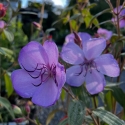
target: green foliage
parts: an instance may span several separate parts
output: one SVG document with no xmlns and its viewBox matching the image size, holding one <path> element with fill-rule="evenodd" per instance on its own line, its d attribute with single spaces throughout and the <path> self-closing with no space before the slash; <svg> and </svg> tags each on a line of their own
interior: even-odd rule
<svg viewBox="0 0 125 125">
<path fill-rule="evenodd" d="M 68 118 L 67 118 L 63 120 L 57 125 L 68 125 Z"/>
<path fill-rule="evenodd" d="M 13 88 L 12 83 L 10 77 L 6 71 L 4 75 L 5 85 L 8 98 L 13 92 Z"/>
<path fill-rule="evenodd" d="M 68 121 L 69 125 L 82 125 L 84 117 L 85 117 L 85 109 L 84 111 L 83 106 L 81 102 L 77 100 L 73 100 L 72 102 L 71 100 L 68 110 Z"/>
<path fill-rule="evenodd" d="M 0 104 L 7 109 L 7 110 L 10 114 L 13 119 L 15 118 L 14 113 L 13 111 L 10 103 L 6 98 L 0 97 Z"/>
<path fill-rule="evenodd" d="M 5 35 L 8 40 L 8 41 L 12 42 L 14 40 L 14 36 L 12 32 L 7 30 L 8 29 L 5 29 L 3 30 Z"/>
<path fill-rule="evenodd" d="M 97 109 L 93 111 L 93 113 L 96 117 L 97 116 L 103 121 L 109 125 L 124 125 L 125 124 L 124 121 L 120 120 L 116 115 L 112 114 L 112 113 L 102 109 Z"/>
</svg>

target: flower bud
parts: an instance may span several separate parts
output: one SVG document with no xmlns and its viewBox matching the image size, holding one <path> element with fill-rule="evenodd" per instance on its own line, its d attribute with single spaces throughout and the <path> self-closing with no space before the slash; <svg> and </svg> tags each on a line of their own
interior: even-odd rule
<svg viewBox="0 0 125 125">
<path fill-rule="evenodd" d="M 25 109 L 28 114 L 30 114 L 30 107 L 28 103 L 25 105 Z"/>
<path fill-rule="evenodd" d="M 39 30 L 41 30 L 41 25 L 39 23 L 35 22 L 33 22 L 33 25 Z"/>
<path fill-rule="evenodd" d="M 0 18 L 4 17 L 6 13 L 7 8 L 1 3 L 0 4 Z"/>
<path fill-rule="evenodd" d="M 17 106 L 15 105 L 11 106 L 13 107 L 14 114 L 19 115 L 23 114 L 22 113 L 21 109 Z"/>
<path fill-rule="evenodd" d="M 17 118 L 13 120 L 17 123 L 20 123 L 26 120 L 24 117 L 20 117 L 22 118 Z"/>
<path fill-rule="evenodd" d="M 75 36 L 74 40 L 77 45 L 81 48 L 82 48 L 82 41 L 78 34 L 75 32 L 73 32 L 74 36 Z"/>
</svg>

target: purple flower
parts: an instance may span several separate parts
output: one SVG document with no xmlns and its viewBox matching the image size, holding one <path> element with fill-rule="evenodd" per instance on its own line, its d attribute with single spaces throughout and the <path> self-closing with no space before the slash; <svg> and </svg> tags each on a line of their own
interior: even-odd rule
<svg viewBox="0 0 125 125">
<path fill-rule="evenodd" d="M 63 47 L 61 54 L 62 59 L 68 63 L 74 65 L 72 66 L 66 70 L 66 81 L 69 85 L 78 87 L 82 85 L 85 81 L 86 84 L 86 87 L 89 93 L 91 94 L 95 94 L 101 92 L 104 88 L 106 84 L 106 82 L 104 76 L 105 75 L 112 77 L 116 77 L 119 75 L 120 71 L 119 67 L 117 62 L 111 54 L 105 54 L 101 55 L 106 46 L 106 40 L 103 38 L 96 38 L 92 39 L 88 39 L 90 40 L 84 42 L 83 50 L 77 45 L 73 42 L 72 43 L 70 42 Z M 82 36 L 83 38 L 85 37 L 83 36 Z"/>
<path fill-rule="evenodd" d="M 46 41 L 43 46 L 40 43 L 32 41 L 33 42 L 28 43 L 25 47 L 23 47 L 19 55 L 18 61 L 22 69 L 14 70 L 16 71 L 12 72 L 11 78 L 12 80 L 13 86 L 15 90 L 21 97 L 26 98 L 32 98 L 32 102 L 38 105 L 46 107 L 49 106 L 53 105 L 59 98 L 61 91 L 62 88 L 65 82 L 65 73 L 63 65 L 61 65 L 58 61 L 58 49 L 55 43 L 51 41 Z"/>
<path fill-rule="evenodd" d="M 112 35 L 112 31 L 109 31 L 105 29 L 101 28 L 100 27 L 97 31 L 97 32 L 99 36 L 99 37 L 106 38 L 104 39 L 109 40 L 110 39 Z"/>
<path fill-rule="evenodd" d="M 125 9 L 122 8 L 122 6 L 119 6 L 117 11 L 117 8 L 114 9 L 115 14 L 118 14 L 119 12 L 119 21 L 120 19 L 119 24 L 120 28 L 124 28 L 125 26 Z M 112 18 L 112 22 L 116 25 L 117 25 L 117 18 L 115 17 L 116 18 Z"/>
</svg>

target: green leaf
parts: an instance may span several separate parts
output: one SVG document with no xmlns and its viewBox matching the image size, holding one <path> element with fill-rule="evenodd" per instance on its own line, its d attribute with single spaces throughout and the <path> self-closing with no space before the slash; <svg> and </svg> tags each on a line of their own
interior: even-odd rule
<svg viewBox="0 0 125 125">
<path fill-rule="evenodd" d="M 12 83 L 10 77 L 7 72 L 4 74 L 5 85 L 7 93 L 8 98 L 13 92 L 13 88 Z"/>
<path fill-rule="evenodd" d="M 12 32 L 11 32 L 6 29 L 3 30 L 5 35 L 7 39 L 11 42 L 14 40 L 14 36 Z"/>
<path fill-rule="evenodd" d="M 107 9 L 106 9 L 93 16 L 93 17 L 90 22 L 90 26 L 92 24 L 94 19 L 101 15 L 105 13 L 111 12 L 111 9 L 109 8 Z"/>
<path fill-rule="evenodd" d="M 124 121 L 123 121 L 120 119 L 115 115 L 110 112 L 109 112 L 105 110 L 99 109 L 95 109 L 97 110 L 92 111 L 94 115 L 98 116 L 100 119 L 109 125 L 125 125 Z"/>
<path fill-rule="evenodd" d="M 52 23 L 52 26 L 63 20 L 65 18 L 61 18 L 63 19 L 60 19 Z"/>
<path fill-rule="evenodd" d="M 63 10 L 63 12 L 66 12 L 71 10 L 77 6 L 75 5 L 68 7 Z"/>
<path fill-rule="evenodd" d="M 54 117 L 55 115 L 55 114 L 60 110 L 56 109 L 54 110 L 50 113 L 49 114 L 46 121 L 46 125 L 50 125 L 49 124 Z"/>
<path fill-rule="evenodd" d="M 68 125 L 68 118 L 67 118 L 63 120 L 57 125 Z"/>
<path fill-rule="evenodd" d="M 5 54 L 4 50 L 0 47 L 0 53 L 1 55 L 5 55 Z"/>
<path fill-rule="evenodd" d="M 125 101 L 122 100 L 125 100 L 125 94 L 121 88 L 117 87 L 112 87 L 111 89 L 113 90 L 111 91 L 113 96 L 116 100 L 124 109 L 125 111 Z"/>
<path fill-rule="evenodd" d="M 55 28 L 49 28 L 51 29 L 47 29 L 45 32 L 45 34 L 49 34 L 50 32 L 55 30 Z"/>
<path fill-rule="evenodd" d="M 15 119 L 14 112 L 13 111 L 10 103 L 6 98 L 0 97 L 0 104 L 7 109 L 10 114 L 14 120 L 14 117 Z"/>
<path fill-rule="evenodd" d="M 71 101 L 71 102 L 68 109 L 68 121 L 69 125 L 82 125 L 85 114 L 85 109 L 84 111 L 83 106 L 81 102 L 77 100 L 75 100 Z"/>
<path fill-rule="evenodd" d="M 91 103 L 92 103 L 91 98 L 91 97 L 88 93 L 85 87 L 84 88 L 84 84 L 82 87 L 71 87 L 72 90 L 74 94 L 75 95 L 81 100 L 82 100 L 85 106 L 89 108 Z"/>
<path fill-rule="evenodd" d="M 70 20 L 74 20 L 80 17 L 81 15 L 81 13 L 76 13 L 78 14 L 74 14 L 74 15 L 70 17 Z"/>
<path fill-rule="evenodd" d="M 4 51 L 4 55 L 8 58 L 12 60 L 9 61 L 13 62 L 14 60 L 14 56 L 13 58 L 14 52 L 13 51 L 7 48 L 2 47 L 0 48 Z"/>
<path fill-rule="evenodd" d="M 66 93 L 64 89 L 63 88 L 60 96 L 60 97 L 63 102 L 66 96 Z"/>
<path fill-rule="evenodd" d="M 111 91 L 108 91 L 108 92 L 104 94 L 105 103 L 106 107 L 107 110 L 111 111 L 113 106 L 112 104 L 113 102 L 112 94 Z"/>
<path fill-rule="evenodd" d="M 76 21 L 75 20 L 71 20 L 70 22 L 72 30 L 75 31 L 79 30 L 78 29 L 78 26 Z"/>
<path fill-rule="evenodd" d="M 88 4 L 87 8 L 90 9 L 98 5 L 95 3 L 93 3 L 89 5 Z"/>
</svg>

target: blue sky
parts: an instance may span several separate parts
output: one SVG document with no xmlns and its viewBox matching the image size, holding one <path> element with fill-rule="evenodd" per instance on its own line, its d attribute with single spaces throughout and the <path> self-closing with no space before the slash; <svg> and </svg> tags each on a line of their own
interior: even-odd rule
<svg viewBox="0 0 125 125">
<path fill-rule="evenodd" d="M 60 5 L 65 6 L 66 2 L 66 0 L 51 0 L 53 1 L 55 5 Z M 25 7 L 27 5 L 28 1 L 29 0 L 22 0 L 23 4 L 22 6 Z M 42 0 L 32 0 L 32 1 L 36 2 L 34 1 L 40 2 Z"/>
</svg>

